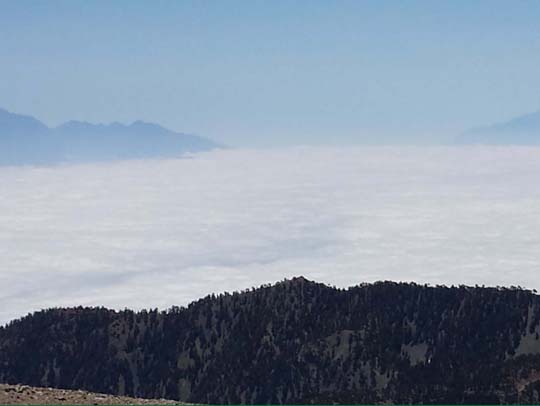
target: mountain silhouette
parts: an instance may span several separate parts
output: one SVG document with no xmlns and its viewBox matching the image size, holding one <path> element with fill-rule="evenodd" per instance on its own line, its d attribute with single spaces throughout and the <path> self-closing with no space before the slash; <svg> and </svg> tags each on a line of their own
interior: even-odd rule
<svg viewBox="0 0 540 406">
<path fill-rule="evenodd" d="M 108 125 L 87 123 L 78 121 L 70 121 L 55 128 L 49 128 L 38 120 L 32 117 L 12 113 L 0 108 L 0 165 L 39 164 L 50 164 L 66 162 L 72 163 L 141 158 L 176 157 L 184 153 L 203 151 L 223 147 L 206 138 L 172 131 L 156 124 L 137 121 L 129 125 L 114 123 Z"/>
<path fill-rule="evenodd" d="M 506 122 L 501 123 L 489 126 L 472 129 L 464 133 L 455 140 L 458 144 L 513 145 L 540 145 L 540 111 L 517 117 Z"/>
</svg>

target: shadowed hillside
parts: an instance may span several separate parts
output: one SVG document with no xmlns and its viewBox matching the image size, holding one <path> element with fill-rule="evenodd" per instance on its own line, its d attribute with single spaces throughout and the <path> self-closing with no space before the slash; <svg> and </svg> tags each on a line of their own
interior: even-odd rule
<svg viewBox="0 0 540 406">
<path fill-rule="evenodd" d="M 540 401 L 540 297 L 527 290 L 471 287 L 436 287 L 388 282 L 362 285 L 343 290 L 296 278 L 292 280 L 240 293 L 208 296 L 184 308 L 174 308 L 167 311 L 117 312 L 101 308 L 52 309 L 33 314 L 0 329 L 0 381 L 153 398 L 164 398 L 203 403 L 371 403 L 375 402 L 416 403 L 528 403 Z"/>
</svg>

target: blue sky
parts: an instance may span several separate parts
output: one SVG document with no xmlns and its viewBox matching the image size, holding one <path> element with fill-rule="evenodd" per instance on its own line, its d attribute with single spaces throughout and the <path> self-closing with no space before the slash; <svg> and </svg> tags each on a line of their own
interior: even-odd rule
<svg viewBox="0 0 540 406">
<path fill-rule="evenodd" d="M 53 126 L 70 119 L 99 122 L 143 120 L 157 122 L 175 130 L 208 136 L 234 146 L 271 146 L 295 144 L 418 143 L 440 143 L 467 128 L 495 122 L 540 109 L 540 2 L 536 1 L 309 1 L 146 1 L 0 1 L 0 106 L 12 111 L 30 114 Z"/>
</svg>

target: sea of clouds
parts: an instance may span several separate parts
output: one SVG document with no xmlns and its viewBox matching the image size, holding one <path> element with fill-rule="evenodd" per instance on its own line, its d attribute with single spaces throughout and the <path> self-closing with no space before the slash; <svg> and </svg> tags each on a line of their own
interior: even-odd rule
<svg viewBox="0 0 540 406">
<path fill-rule="evenodd" d="M 272 150 L 225 150 L 195 155 L 186 159 L 147 160 L 55 167 L 0 167 L 0 324 L 48 306 L 102 305 L 115 308 L 166 307 L 186 304 L 209 293 L 238 290 L 299 275 L 343 287 L 367 281 L 386 280 L 414 281 L 423 283 L 513 285 L 540 289 L 540 148 L 513 147 L 395 147 L 317 148 L 302 147 Z"/>
</svg>

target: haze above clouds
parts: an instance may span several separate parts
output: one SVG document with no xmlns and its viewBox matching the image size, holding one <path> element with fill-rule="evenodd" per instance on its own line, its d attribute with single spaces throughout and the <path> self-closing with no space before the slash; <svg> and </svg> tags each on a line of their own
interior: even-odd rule
<svg viewBox="0 0 540 406">
<path fill-rule="evenodd" d="M 155 2 L 57 0 L 53 2 L 3 1 L 0 21 L 0 107 L 41 118 L 50 128 L 68 120 L 98 123 L 146 121 L 178 131 L 208 137 L 223 145 L 256 147 L 295 145 L 415 144 L 447 143 L 466 129 L 501 122 L 540 108 L 540 30 L 540 4 L 537 0 L 439 1 L 311 0 L 307 2 L 230 0 L 225 2 L 160 0 Z"/>
<path fill-rule="evenodd" d="M 540 264 L 540 147 L 399 147 L 317 148 L 313 147 L 266 150 L 226 150 L 197 154 L 188 159 L 126 161 L 113 163 L 50 167 L 0 167 L 0 286 L 9 288 L 0 290 L 0 323 L 42 308 L 52 306 L 101 305 L 117 308 L 166 307 L 183 304 L 209 293 L 237 290 L 298 275 L 341 286 L 384 279 L 453 284 L 520 285 L 530 288 L 540 288 L 537 274 Z"/>
</svg>

